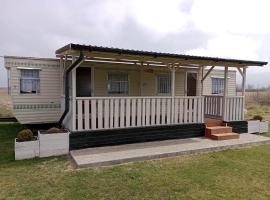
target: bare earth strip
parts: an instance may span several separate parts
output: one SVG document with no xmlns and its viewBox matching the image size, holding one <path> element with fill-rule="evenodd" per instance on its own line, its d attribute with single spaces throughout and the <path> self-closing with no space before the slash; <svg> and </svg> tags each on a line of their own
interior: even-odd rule
<svg viewBox="0 0 270 200">
<path fill-rule="evenodd" d="M 0 117 L 12 117 L 12 103 L 11 98 L 8 94 L 8 92 L 6 88 L 0 88 Z"/>
</svg>

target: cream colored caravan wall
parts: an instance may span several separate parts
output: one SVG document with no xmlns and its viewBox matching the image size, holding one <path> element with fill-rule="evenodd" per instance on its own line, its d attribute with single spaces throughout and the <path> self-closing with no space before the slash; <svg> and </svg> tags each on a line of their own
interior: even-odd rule
<svg viewBox="0 0 270 200">
<path fill-rule="evenodd" d="M 94 96 L 110 96 L 107 91 L 107 86 L 108 82 L 107 77 L 108 77 L 108 73 L 113 72 L 123 72 L 128 73 L 129 83 L 129 96 L 156 96 L 157 94 L 156 88 L 157 80 L 157 74 L 170 74 L 169 69 L 162 67 L 146 67 L 146 66 L 141 69 L 141 67 L 137 65 L 124 64 L 102 63 L 95 62 L 91 62 L 84 65 L 85 66 L 90 66 L 94 68 Z M 175 94 L 179 96 L 184 96 L 185 80 L 185 72 L 182 68 L 176 71 L 175 81 L 176 79 L 176 89 Z M 142 85 L 142 91 L 140 91 L 140 85 Z"/>
<path fill-rule="evenodd" d="M 42 123 L 57 122 L 60 117 L 60 73 L 59 60 L 55 59 L 46 59 L 14 57 L 5 57 L 5 67 L 10 69 L 10 84 L 11 94 L 13 105 L 13 113 L 19 122 L 23 124 L 34 123 Z M 20 68 L 28 68 L 39 69 L 40 83 L 40 93 L 36 94 L 20 94 Z"/>
<path fill-rule="evenodd" d="M 153 96 L 157 95 L 156 88 L 157 74 L 170 74 L 169 69 L 162 67 L 143 67 L 142 72 L 139 66 L 134 65 L 105 63 L 91 62 L 90 64 L 89 62 L 84 64 L 85 67 L 94 67 L 94 96 L 110 96 L 107 92 L 107 83 L 108 85 L 107 77 L 109 72 L 123 72 L 128 73 L 129 79 L 129 96 L 140 96 L 140 84 L 142 84 L 142 96 Z M 191 70 L 185 69 L 177 69 L 175 77 L 175 95 L 180 96 L 185 96 L 186 78 L 186 72 Z M 224 70 L 214 69 L 204 81 L 204 95 L 212 95 L 212 78 L 215 77 L 224 78 Z M 229 70 L 228 78 L 228 95 L 232 96 L 236 96 L 236 71 Z M 142 83 L 140 83 L 140 79 L 142 79 Z M 206 74 L 207 70 L 203 73 Z"/>
<path fill-rule="evenodd" d="M 203 94 L 206 95 L 211 95 L 212 93 L 212 78 L 224 78 L 224 70 L 220 69 L 213 69 L 208 76 L 204 81 L 204 87 Z M 236 71 L 233 70 L 229 70 L 228 73 L 228 95 L 231 96 L 236 96 Z M 204 74 L 206 74 L 208 70 L 206 70 L 205 69 Z"/>
</svg>

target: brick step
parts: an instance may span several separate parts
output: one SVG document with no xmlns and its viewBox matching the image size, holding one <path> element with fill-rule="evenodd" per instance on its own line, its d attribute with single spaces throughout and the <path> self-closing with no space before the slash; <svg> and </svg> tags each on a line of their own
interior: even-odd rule
<svg viewBox="0 0 270 200">
<path fill-rule="evenodd" d="M 232 133 L 234 132 L 230 133 L 216 134 L 212 134 L 210 138 L 216 140 L 226 140 L 235 139 L 239 139 L 240 135 L 236 133 Z"/>
<path fill-rule="evenodd" d="M 209 137 L 214 134 L 215 134 L 231 133 L 232 131 L 232 127 L 226 126 L 216 126 L 212 127 L 206 127 L 205 130 L 205 136 L 208 137 Z"/>
<path fill-rule="evenodd" d="M 224 126 L 225 125 L 223 121 L 221 120 L 211 119 L 207 119 L 205 123 L 206 127 L 211 127 L 220 126 Z"/>
</svg>

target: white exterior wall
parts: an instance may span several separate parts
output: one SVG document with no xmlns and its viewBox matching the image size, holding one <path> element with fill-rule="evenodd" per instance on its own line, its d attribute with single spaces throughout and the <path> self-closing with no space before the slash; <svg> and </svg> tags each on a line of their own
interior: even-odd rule
<svg viewBox="0 0 270 200">
<path fill-rule="evenodd" d="M 5 67 L 10 70 L 10 90 L 12 99 L 13 107 L 13 113 L 20 123 L 24 124 L 31 123 L 44 123 L 57 122 L 59 119 L 61 114 L 60 109 L 60 73 L 59 60 L 55 59 L 43 59 L 31 58 L 9 57 L 5 57 Z M 20 68 L 27 68 L 40 69 L 39 73 L 40 79 L 40 93 L 36 94 L 20 94 Z"/>
<path fill-rule="evenodd" d="M 211 95 L 212 93 L 212 78 L 224 78 L 224 70 L 217 69 L 213 69 L 208 76 L 204 81 L 203 85 L 204 85 L 203 95 Z M 236 71 L 231 70 L 229 71 L 228 72 L 228 96 L 236 96 Z M 206 74 L 208 70 L 205 70 L 204 72 L 204 76 Z"/>
<path fill-rule="evenodd" d="M 63 74 L 63 64 L 60 68 L 60 62 L 58 59 L 32 58 L 10 57 L 5 57 L 5 65 L 8 70 L 10 70 L 10 90 L 13 103 L 13 110 L 14 116 L 18 119 L 20 123 L 42 123 L 57 122 L 64 110 Z M 136 65 L 108 63 L 84 62 L 81 67 L 94 67 L 94 96 L 108 96 L 107 89 L 107 76 L 108 72 L 116 71 L 129 73 L 129 96 L 157 96 L 156 87 L 156 80 L 157 75 L 166 73 L 170 75 L 169 69 L 162 67 L 143 67 L 142 74 L 140 74 L 140 66 Z M 34 68 L 40 69 L 40 94 L 20 94 L 20 71 L 17 67 Z M 175 96 L 185 96 L 186 80 L 186 73 L 187 69 L 177 69 L 175 76 Z M 212 86 L 211 77 L 223 77 L 224 73 L 223 70 L 213 70 L 204 82 L 204 95 L 211 94 Z M 231 97 L 236 95 L 236 71 L 229 71 L 229 82 L 228 93 Z M 65 126 L 71 129 L 72 127 L 72 116 L 70 112 L 64 121 Z M 72 95 L 72 79 L 70 82 L 70 95 Z M 72 110 L 72 102 L 70 102 L 70 110 Z M 39 106 L 41 105 L 47 105 L 46 108 Z M 67 67 L 71 62 L 67 62 Z M 141 92 L 140 85 L 142 85 L 142 90 Z"/>
<path fill-rule="evenodd" d="M 144 66 L 142 70 L 142 75 L 141 72 L 140 66 L 136 65 L 122 64 L 98 63 L 89 63 L 82 65 L 85 67 L 94 67 L 94 78 L 95 76 L 94 83 L 95 81 L 94 88 L 94 92 L 95 96 L 110 96 L 107 92 L 107 85 L 108 83 L 107 76 L 109 72 L 123 72 L 128 73 L 129 83 L 129 96 L 157 96 L 156 83 L 157 85 L 157 75 L 161 74 L 165 74 L 172 75 L 168 68 L 160 67 L 146 67 Z M 185 92 L 185 82 L 186 74 L 185 76 L 186 71 L 183 69 L 177 69 L 175 77 L 175 95 L 180 96 L 184 96 Z M 142 85 L 142 91 L 140 89 L 140 85 Z M 142 92 L 141 95 L 140 91 Z"/>
<path fill-rule="evenodd" d="M 95 81 L 94 92 L 95 96 L 110 96 L 107 92 L 107 77 L 108 73 L 114 71 L 124 72 L 128 73 L 129 79 L 129 96 L 140 96 L 140 67 L 133 65 L 114 64 L 106 63 L 85 63 L 84 65 L 85 67 L 90 66 L 94 67 L 94 73 Z M 160 67 L 153 67 L 148 70 L 150 68 L 143 67 L 142 74 L 142 96 L 157 96 L 156 85 L 156 78 L 158 74 L 171 74 L 168 68 Z M 177 69 L 175 76 L 175 96 L 185 96 L 186 92 L 185 90 L 186 86 L 186 72 L 191 70 L 185 69 Z M 214 69 L 208 76 L 204 81 L 204 88 L 203 95 L 212 95 L 212 82 L 211 78 L 214 77 L 224 78 L 224 71 L 219 69 Z M 236 96 L 236 71 L 231 70 L 229 71 L 228 88 L 228 96 Z M 196 72 L 196 70 L 192 70 L 192 72 Z M 203 73 L 206 74 L 207 70 Z"/>
</svg>

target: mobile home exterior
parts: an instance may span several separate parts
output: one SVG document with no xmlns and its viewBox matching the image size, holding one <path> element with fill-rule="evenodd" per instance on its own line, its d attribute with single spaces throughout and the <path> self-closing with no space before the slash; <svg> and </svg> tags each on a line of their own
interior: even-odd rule
<svg viewBox="0 0 270 200">
<path fill-rule="evenodd" d="M 5 63 L 9 76 L 9 88 L 13 103 L 13 112 L 18 121 L 23 124 L 48 123 L 58 123 L 69 129 L 74 134 L 70 136 L 82 141 L 79 145 L 84 145 L 85 140 L 92 140 L 88 146 L 107 143 L 117 140 L 121 143 L 127 141 L 145 141 L 159 139 L 189 137 L 202 135 L 206 118 L 212 118 L 222 120 L 227 123 L 242 123 L 244 119 L 244 99 L 246 79 L 246 71 L 248 67 L 259 66 L 265 66 L 266 62 L 229 59 L 151 52 L 73 44 L 69 44 L 55 51 L 57 58 L 33 58 L 5 56 Z M 236 96 L 236 70 L 242 75 L 242 96 Z M 76 142 L 74 149 L 78 146 Z"/>
<path fill-rule="evenodd" d="M 46 58 L 35 58 L 23 57 L 5 56 L 5 66 L 9 72 L 9 92 L 12 98 L 13 106 L 13 112 L 18 121 L 23 124 L 42 123 L 54 123 L 58 122 L 64 109 L 64 84 L 63 73 L 64 67 L 60 59 Z M 82 81 L 78 81 L 81 87 L 90 87 L 87 97 L 119 97 L 119 94 L 108 94 L 108 83 L 109 85 L 108 75 L 113 74 L 126 74 L 128 78 L 128 93 L 123 96 L 146 96 L 150 97 L 157 96 L 165 96 L 157 91 L 157 87 L 158 78 L 166 77 L 170 76 L 170 71 L 163 67 L 154 67 L 141 70 L 139 66 L 127 64 L 95 62 L 90 61 L 84 63 L 78 68 L 77 72 L 82 73 L 77 76 L 81 77 Z M 39 87 L 37 93 L 24 93 L 21 90 L 23 77 L 22 73 L 27 70 L 31 71 L 36 69 L 39 73 L 38 80 Z M 187 96 L 187 74 L 197 73 L 197 70 L 192 70 L 185 68 L 176 71 L 175 76 L 175 96 Z M 224 70 L 218 69 L 214 69 L 205 80 L 203 91 L 203 95 L 212 95 L 213 89 L 213 79 L 223 79 Z M 228 73 L 228 94 L 231 96 L 236 96 L 236 71 L 231 69 Z M 70 89 L 72 94 L 72 83 Z M 67 62 L 67 66 L 72 62 Z M 142 84 L 142 90 L 139 89 Z M 84 88 L 82 92 L 88 89 Z M 66 124 L 67 128 L 70 125 Z M 207 69 L 203 71 L 206 73 Z M 76 88 L 80 91 L 82 89 Z"/>
</svg>

